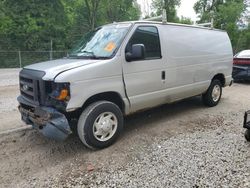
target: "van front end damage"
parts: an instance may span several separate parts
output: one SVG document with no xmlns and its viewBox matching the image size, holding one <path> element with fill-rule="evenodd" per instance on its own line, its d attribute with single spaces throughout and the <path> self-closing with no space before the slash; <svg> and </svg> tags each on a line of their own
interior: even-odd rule
<svg viewBox="0 0 250 188">
<path fill-rule="evenodd" d="M 47 137 L 58 141 L 62 141 L 66 139 L 72 132 L 69 125 L 68 121 L 64 114 L 51 107 L 36 106 L 32 106 L 25 104 L 22 98 L 18 96 L 18 100 L 20 104 L 19 107 L 18 107 L 22 117 L 22 119 L 26 124 L 30 124 L 36 129 L 40 131 L 43 135 Z"/>
</svg>

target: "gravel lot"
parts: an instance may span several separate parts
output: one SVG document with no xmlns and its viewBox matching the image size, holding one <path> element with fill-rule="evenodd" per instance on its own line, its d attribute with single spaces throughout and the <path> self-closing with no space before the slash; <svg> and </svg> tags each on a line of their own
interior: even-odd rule
<svg viewBox="0 0 250 188">
<path fill-rule="evenodd" d="M 21 69 L 0 69 L 0 132 L 4 132 L 8 130 L 22 127 L 26 126 L 22 123 L 20 119 L 20 115 L 18 112 L 17 108 L 18 104 L 16 99 L 19 94 L 18 79 L 18 74 L 20 70 Z"/>
<path fill-rule="evenodd" d="M 72 135 L 66 142 L 55 142 L 45 138 L 35 131 L 29 130 L 8 134 L 0 135 L 0 187 L 238 187 L 250 187 L 250 143 L 246 142 L 243 135 L 244 131 L 242 125 L 244 111 L 250 109 L 250 84 L 240 83 L 224 89 L 223 97 L 220 104 L 213 108 L 207 108 L 202 105 L 199 96 L 169 105 L 164 105 L 160 107 L 127 117 L 125 121 L 125 129 L 120 139 L 112 146 L 102 150 L 92 151 L 84 147 L 76 136 Z M 9 84 L 0 83 L 0 128 L 3 129 L 24 126 L 16 109 L 16 96 L 18 92 L 15 72 L 9 79 Z"/>
</svg>

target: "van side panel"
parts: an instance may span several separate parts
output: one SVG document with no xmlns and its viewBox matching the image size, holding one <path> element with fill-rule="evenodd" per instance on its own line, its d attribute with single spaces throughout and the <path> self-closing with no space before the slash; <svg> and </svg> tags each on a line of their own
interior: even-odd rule
<svg viewBox="0 0 250 188">
<path fill-rule="evenodd" d="M 170 102 L 184 98 L 200 94 L 207 90 L 213 77 L 218 73 L 222 73 L 227 79 L 231 81 L 233 56 L 231 44 L 228 36 L 226 32 L 182 26 L 168 25 L 162 27 L 164 30 L 162 37 L 166 47 L 163 53 L 166 57 L 166 89 L 170 91 Z"/>
</svg>

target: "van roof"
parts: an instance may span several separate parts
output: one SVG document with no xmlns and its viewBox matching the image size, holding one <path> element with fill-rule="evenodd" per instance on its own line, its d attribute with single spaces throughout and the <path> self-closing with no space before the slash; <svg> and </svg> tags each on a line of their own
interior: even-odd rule
<svg viewBox="0 0 250 188">
<path fill-rule="evenodd" d="M 168 23 L 163 23 L 159 21 L 152 21 L 140 20 L 138 21 L 131 21 L 119 22 L 115 22 L 113 23 L 120 24 L 118 23 L 124 24 L 122 23 L 126 24 L 130 23 L 131 24 L 152 24 L 167 25 L 179 26 L 184 27 L 188 27 L 202 29 L 217 31 L 226 32 L 226 31 L 218 29 L 207 27 L 196 25 L 191 25 L 176 23 L 166 22 Z"/>
</svg>

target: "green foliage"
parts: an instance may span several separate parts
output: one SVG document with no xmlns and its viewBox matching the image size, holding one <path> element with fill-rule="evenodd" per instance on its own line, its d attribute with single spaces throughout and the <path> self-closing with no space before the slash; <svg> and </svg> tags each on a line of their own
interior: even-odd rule
<svg viewBox="0 0 250 188">
<path fill-rule="evenodd" d="M 163 8 L 164 9 L 165 9 L 167 13 L 167 20 L 170 22 L 178 22 L 179 20 L 180 19 L 177 16 L 176 6 L 177 8 L 180 4 L 180 0 L 163 0 L 165 1 L 159 0 L 153 0 L 152 7 L 157 11 L 151 16 L 157 16 L 162 15 Z"/>
<path fill-rule="evenodd" d="M 140 8 L 136 1 L 132 0 L 103 0 L 106 1 L 104 4 L 103 12 L 108 22 L 120 21 L 135 20 L 139 18 L 140 14 Z"/>
<path fill-rule="evenodd" d="M 188 18 L 181 16 L 181 18 L 179 18 L 177 22 L 182 24 L 186 24 L 191 25 L 193 24 L 193 21 L 189 18 Z"/>
<path fill-rule="evenodd" d="M 244 49 L 249 48 L 249 46 L 246 41 L 249 41 L 247 40 L 249 29 L 243 31 L 239 28 L 237 24 L 242 18 L 243 14 L 246 9 L 247 5 L 247 1 L 241 0 L 200 0 L 194 5 L 194 9 L 199 16 L 200 18 L 199 22 L 202 23 L 211 21 L 212 17 L 214 18 L 214 24 L 215 28 L 223 29 L 227 31 L 231 40 L 234 51 L 234 52 L 238 52 L 240 50 Z"/>
<path fill-rule="evenodd" d="M 140 9 L 138 5 L 135 0 L 103 0 L 99 2 L 97 7 L 96 8 L 96 14 L 91 13 L 95 7 L 92 5 L 97 5 L 93 2 L 97 0 L 87 1 L 85 0 L 80 3 L 77 3 L 77 5 L 74 9 L 75 14 L 74 17 L 74 21 L 70 27 L 68 37 L 68 43 L 69 49 L 75 41 L 79 40 L 83 34 L 93 29 L 94 27 L 109 23 L 122 21 L 133 20 L 137 20 L 140 15 Z M 88 4 L 86 6 L 86 1 Z"/>
<path fill-rule="evenodd" d="M 249 25 L 248 29 L 239 31 L 238 37 L 239 36 L 237 43 L 235 47 L 235 51 L 238 52 L 245 49 L 250 49 L 250 27 Z"/>
<path fill-rule="evenodd" d="M 82 35 L 100 25 L 115 21 L 134 20 L 138 19 L 140 14 L 139 7 L 135 0 L 51 0 L 24 0 L 20 1 L 14 0 L 0 0 L 0 50 L 49 50 L 50 48 L 50 41 L 53 41 L 53 50 L 69 49 L 75 41 L 79 39 Z"/>
<path fill-rule="evenodd" d="M 9 22 L 3 21 L 8 24 L 0 30 L 0 35 L 5 34 L 5 38 L 10 39 L 1 48 L 5 50 L 8 49 L 47 49 L 50 42 L 50 40 L 57 38 L 57 43 L 55 43 L 55 48 L 64 47 L 64 45 L 61 41 L 65 38 L 65 23 L 67 23 L 67 19 L 65 15 L 64 8 L 60 0 L 56 0 L 52 1 L 48 0 L 36 0 L 35 2 L 31 0 L 19 1 L 13 0 L 4 1 L 1 5 L 3 13 Z"/>
</svg>

